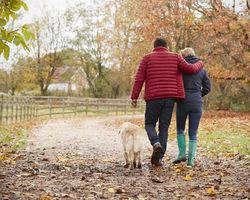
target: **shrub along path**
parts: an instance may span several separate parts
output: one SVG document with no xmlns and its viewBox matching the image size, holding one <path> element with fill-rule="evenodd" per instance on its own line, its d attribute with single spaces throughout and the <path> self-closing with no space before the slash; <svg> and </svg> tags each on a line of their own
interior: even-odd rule
<svg viewBox="0 0 250 200">
<path fill-rule="evenodd" d="M 118 132 L 118 127 L 125 121 L 130 121 L 142 126 L 143 116 L 131 116 L 129 117 L 99 117 L 55 119 L 49 120 L 34 128 L 29 135 L 27 148 L 8 157 L 2 158 L 0 165 L 0 199 L 40 199 L 44 200 L 57 199 L 160 199 L 247 199 L 250 195 L 249 160 L 248 156 L 230 151 L 226 153 L 218 153 L 219 148 L 203 144 L 198 147 L 198 154 L 196 160 L 197 165 L 193 168 L 187 168 L 185 164 L 174 165 L 170 164 L 177 154 L 176 140 L 172 140 L 169 144 L 168 154 L 164 159 L 164 166 L 160 168 L 154 168 L 150 166 L 151 147 L 145 135 L 145 145 L 142 169 L 129 170 L 122 167 L 124 163 L 122 146 Z M 209 128 L 216 132 L 223 126 L 229 125 L 213 120 L 214 114 L 209 114 L 202 123 L 208 123 L 208 119 L 214 124 Z M 244 126 L 244 130 L 249 128 L 249 114 L 242 118 L 230 116 L 228 122 L 238 119 L 238 126 Z M 170 128 L 170 139 L 174 137 L 174 120 Z M 202 124 L 201 131 L 205 134 L 209 134 L 207 126 Z M 249 148 L 249 144 L 242 142 L 237 147 Z M 224 144 L 217 139 L 212 143 Z M 249 135 L 245 135 L 245 140 L 249 140 Z M 216 123 L 218 123 L 218 129 L 216 129 Z"/>
</svg>

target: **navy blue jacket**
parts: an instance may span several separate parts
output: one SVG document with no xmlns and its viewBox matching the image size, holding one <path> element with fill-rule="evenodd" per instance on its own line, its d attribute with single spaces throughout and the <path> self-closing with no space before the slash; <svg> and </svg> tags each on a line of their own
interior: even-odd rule
<svg viewBox="0 0 250 200">
<path fill-rule="evenodd" d="M 211 85 L 207 72 L 202 68 L 198 73 L 194 74 L 187 74 L 183 73 L 183 79 L 186 96 L 185 102 L 202 102 L 202 97 L 206 95 L 210 92 L 211 88 Z M 188 56 L 183 58 L 189 63 L 193 63 L 191 64 L 198 62 L 200 59 L 194 56 Z"/>
</svg>

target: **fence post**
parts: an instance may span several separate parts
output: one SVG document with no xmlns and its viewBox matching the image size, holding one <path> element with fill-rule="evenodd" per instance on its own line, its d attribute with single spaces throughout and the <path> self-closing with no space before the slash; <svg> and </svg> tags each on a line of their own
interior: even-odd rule
<svg viewBox="0 0 250 200">
<path fill-rule="evenodd" d="M 86 116 L 88 116 L 88 111 L 89 105 L 89 101 L 90 100 L 86 99 Z"/>
<path fill-rule="evenodd" d="M 50 119 L 52 116 L 52 103 L 50 98 L 49 100 L 49 111 Z"/>
<path fill-rule="evenodd" d="M 20 118 L 20 123 L 22 120 L 22 116 L 23 108 L 22 104 L 23 104 L 22 98 L 21 97 L 19 102 L 20 108 L 20 116 L 19 114 Z"/>
<path fill-rule="evenodd" d="M 18 121 L 18 105 L 19 107 L 18 97 L 15 97 L 15 123 L 19 122 Z"/>
<path fill-rule="evenodd" d="M 6 100 L 6 117 L 5 115 L 6 119 L 6 124 L 8 124 L 9 113 L 8 109 L 9 111 L 9 98 L 7 95 Z"/>
<path fill-rule="evenodd" d="M 29 102 L 30 104 L 29 99 L 26 98 L 26 120 L 30 119 L 29 118 L 29 106 L 30 108 Z"/>
<path fill-rule="evenodd" d="M 127 100 L 125 103 L 125 116 L 127 113 Z"/>
<path fill-rule="evenodd" d="M 27 109 L 26 104 L 26 99 L 24 97 L 23 102 L 23 107 L 24 109 L 23 116 L 24 121 L 26 118 Z"/>
<path fill-rule="evenodd" d="M 32 103 L 33 101 L 32 106 L 33 104 L 32 109 L 32 118 L 35 118 L 35 101 L 36 100 L 32 99 Z"/>
<path fill-rule="evenodd" d="M 99 100 L 96 100 L 96 106 L 97 108 L 96 113 L 99 113 Z"/>
<path fill-rule="evenodd" d="M 30 106 L 29 111 L 30 109 L 29 114 L 29 118 L 32 119 L 32 113 L 33 103 L 31 98 L 29 96 L 29 104 Z"/>
<path fill-rule="evenodd" d="M 31 104 L 32 106 L 31 102 L 32 103 L 30 98 L 26 101 L 28 101 L 28 118 L 31 119 Z"/>
<path fill-rule="evenodd" d="M 65 100 L 63 98 L 63 109 L 62 107 L 63 116 L 64 118 L 65 106 Z"/>
<path fill-rule="evenodd" d="M 34 104 L 34 100 L 32 98 L 31 100 L 31 114 L 30 115 L 32 119 L 34 115 L 33 112 Z"/>
<path fill-rule="evenodd" d="M 29 102 L 27 98 L 25 98 L 25 102 L 26 112 L 26 119 L 29 119 Z"/>
<path fill-rule="evenodd" d="M 34 99 L 33 100 L 33 118 L 36 117 L 36 113 L 35 115 L 36 109 L 36 103 Z"/>
<path fill-rule="evenodd" d="M 1 101 L 0 110 L 0 123 L 2 126 L 3 122 L 3 110 L 4 98 L 2 93 L 1 97 Z"/>
<path fill-rule="evenodd" d="M 35 115 L 37 119 L 38 117 L 38 105 L 36 105 L 35 108 Z"/>
<path fill-rule="evenodd" d="M 78 114 L 77 113 L 77 102 L 75 100 L 74 105 L 74 115 Z"/>
<path fill-rule="evenodd" d="M 14 96 L 11 96 L 11 114 L 10 119 L 11 117 L 11 123 L 13 123 L 14 111 Z"/>
</svg>

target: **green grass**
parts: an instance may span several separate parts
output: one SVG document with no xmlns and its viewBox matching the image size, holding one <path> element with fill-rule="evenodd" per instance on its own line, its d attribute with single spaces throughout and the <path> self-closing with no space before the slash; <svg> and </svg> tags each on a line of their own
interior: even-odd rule
<svg viewBox="0 0 250 200">
<path fill-rule="evenodd" d="M 203 149 L 216 154 L 221 153 L 238 153 L 243 154 L 250 155 L 250 138 L 249 133 L 245 130 L 230 129 L 228 130 L 219 129 L 211 132 L 205 131 L 201 131 L 198 136 L 199 144 Z"/>
<path fill-rule="evenodd" d="M 23 126 L 19 126 L 15 125 L 16 126 L 8 126 L 0 127 L 0 153 L 12 153 L 16 151 L 25 147 L 27 139 L 27 128 Z"/>
</svg>

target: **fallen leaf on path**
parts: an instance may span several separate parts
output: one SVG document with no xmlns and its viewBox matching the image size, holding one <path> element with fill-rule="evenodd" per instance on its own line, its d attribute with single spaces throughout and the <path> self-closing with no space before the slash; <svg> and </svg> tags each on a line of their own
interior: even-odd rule
<svg viewBox="0 0 250 200">
<path fill-rule="evenodd" d="M 179 172 L 185 171 L 186 169 L 187 168 L 183 165 L 179 164 L 179 165 L 172 166 L 171 169 L 178 173 Z"/>
<path fill-rule="evenodd" d="M 216 195 L 216 191 L 215 191 L 214 187 L 210 187 L 212 188 L 208 188 L 206 189 L 207 193 L 211 196 L 215 196 Z"/>
<path fill-rule="evenodd" d="M 191 179 L 191 176 L 189 175 L 187 175 L 183 177 L 183 180 L 188 181 L 192 180 Z"/>
<path fill-rule="evenodd" d="M 116 192 L 114 188 L 108 188 L 108 192 L 113 193 L 115 193 Z"/>
<path fill-rule="evenodd" d="M 52 196 L 51 198 L 50 194 L 45 194 L 41 196 L 40 200 L 52 200 Z"/>
<path fill-rule="evenodd" d="M 9 157 L 6 155 L 2 154 L 1 156 L 0 154 L 0 161 L 3 161 L 8 159 Z"/>
<path fill-rule="evenodd" d="M 208 176 L 208 172 L 206 171 L 202 173 L 201 176 Z"/>
<path fill-rule="evenodd" d="M 58 161 L 60 161 L 64 162 L 68 160 L 68 159 L 62 156 L 57 156 Z"/>
</svg>

